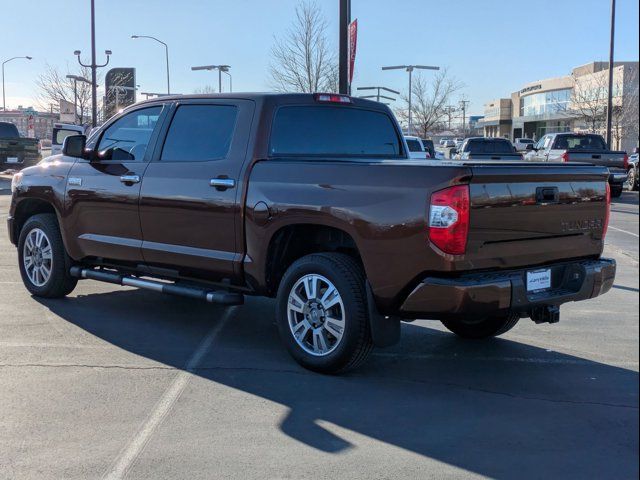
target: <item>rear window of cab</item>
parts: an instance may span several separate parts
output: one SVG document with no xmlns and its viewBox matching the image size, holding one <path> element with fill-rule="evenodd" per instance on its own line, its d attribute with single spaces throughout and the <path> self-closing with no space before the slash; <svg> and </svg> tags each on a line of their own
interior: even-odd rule
<svg viewBox="0 0 640 480">
<path fill-rule="evenodd" d="M 393 121 L 386 113 L 347 106 L 309 105 L 311 106 L 282 106 L 276 112 L 272 128 L 269 150 L 269 155 L 273 157 L 282 156 L 352 157 L 374 157 L 397 158 L 402 154 L 401 143 Z"/>
</svg>

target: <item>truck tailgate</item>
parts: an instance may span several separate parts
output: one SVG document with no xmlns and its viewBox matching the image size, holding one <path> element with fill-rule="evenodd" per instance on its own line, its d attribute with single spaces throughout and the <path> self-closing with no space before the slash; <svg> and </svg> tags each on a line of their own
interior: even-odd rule
<svg viewBox="0 0 640 480">
<path fill-rule="evenodd" d="M 588 151 L 572 149 L 566 152 L 570 162 L 582 162 L 598 166 L 603 166 L 609 168 L 624 169 L 625 165 L 624 159 L 627 153 L 620 151 Z"/>
<path fill-rule="evenodd" d="M 470 223 L 467 250 L 467 260 L 473 263 L 484 264 L 491 258 L 495 266 L 502 265 L 511 267 L 543 264 L 561 259 L 595 256 L 601 254 L 603 246 L 603 231 L 607 212 L 606 187 L 608 172 L 605 168 L 566 164 L 558 166 L 514 163 L 510 164 L 483 164 L 469 165 L 472 171 L 472 178 L 470 182 Z"/>
</svg>

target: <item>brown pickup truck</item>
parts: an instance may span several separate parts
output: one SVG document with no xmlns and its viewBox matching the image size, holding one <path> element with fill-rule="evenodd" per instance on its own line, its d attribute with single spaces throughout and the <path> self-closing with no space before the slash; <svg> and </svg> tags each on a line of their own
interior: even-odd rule
<svg viewBox="0 0 640 480">
<path fill-rule="evenodd" d="M 585 165 L 411 160 L 398 125 L 389 109 L 380 103 L 333 94 L 232 94 L 164 97 L 133 105 L 106 123 L 90 137 L 69 136 L 62 152 L 15 176 L 8 224 L 11 241 L 18 247 L 19 267 L 26 287 L 35 296 L 58 297 L 71 293 L 80 277 L 181 295 L 228 305 L 241 304 L 246 294 L 277 298 L 276 318 L 281 337 L 292 356 L 306 368 L 324 372 L 339 372 L 359 365 L 374 346 L 387 346 L 399 340 L 400 320 L 435 319 L 463 338 L 486 338 L 504 333 L 526 316 L 537 322 L 558 322 L 560 304 L 595 297 L 611 289 L 615 274 L 615 261 L 601 258 L 608 221 L 610 199 L 606 168 Z"/>
</svg>

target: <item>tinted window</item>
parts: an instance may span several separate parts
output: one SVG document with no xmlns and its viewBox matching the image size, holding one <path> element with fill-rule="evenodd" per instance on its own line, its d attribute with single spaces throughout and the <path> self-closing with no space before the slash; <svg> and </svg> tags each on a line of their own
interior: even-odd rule
<svg viewBox="0 0 640 480">
<path fill-rule="evenodd" d="M 270 155 L 307 155 L 330 156 L 398 156 L 401 151 L 400 141 L 391 118 L 384 113 L 350 107 L 310 106 L 281 107 L 275 117 L 271 136 Z"/>
<path fill-rule="evenodd" d="M 423 150 L 422 146 L 420 144 L 417 140 L 411 139 L 406 139 L 406 141 L 409 151 L 414 152 L 422 152 Z"/>
<path fill-rule="evenodd" d="M 161 105 L 142 109 L 129 113 L 115 121 L 112 125 L 107 128 L 101 138 L 98 147 L 98 151 L 104 151 L 108 149 L 113 149 L 112 160 L 142 161 L 144 157 L 150 139 L 162 109 Z"/>
<path fill-rule="evenodd" d="M 522 144 L 532 144 L 534 143 L 532 139 L 528 139 L 522 138 L 518 140 Z"/>
<path fill-rule="evenodd" d="M 53 144 L 60 145 L 62 145 L 63 142 L 66 137 L 72 135 L 79 135 L 82 133 L 74 130 L 58 129 L 54 129 L 53 132 Z"/>
<path fill-rule="evenodd" d="M 161 160 L 168 161 L 200 161 L 220 159 L 225 158 L 229 150 L 236 122 L 237 112 L 237 107 L 222 105 L 182 105 L 178 109 L 171 123 L 162 152 Z"/>
<path fill-rule="evenodd" d="M 20 137 L 16 126 L 13 124 L 5 122 L 0 122 L 0 138 L 15 138 Z"/>
<path fill-rule="evenodd" d="M 554 148 L 557 149 L 561 149 L 606 150 L 606 145 L 602 137 L 598 135 L 563 135 L 557 137 Z"/>
<path fill-rule="evenodd" d="M 497 139 L 473 139 L 468 141 L 463 151 L 479 154 L 491 154 L 495 153 L 500 154 L 505 154 L 514 153 L 514 147 L 509 141 Z"/>
</svg>

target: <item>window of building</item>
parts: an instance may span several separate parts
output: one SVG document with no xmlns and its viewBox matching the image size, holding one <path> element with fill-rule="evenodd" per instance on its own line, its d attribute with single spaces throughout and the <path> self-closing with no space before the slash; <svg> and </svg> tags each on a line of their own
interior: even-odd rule
<svg viewBox="0 0 640 480">
<path fill-rule="evenodd" d="M 564 89 L 538 93 L 521 97 L 520 102 L 520 116 L 530 116 L 550 114 L 551 115 L 567 111 L 571 98 L 571 89 Z"/>
</svg>

